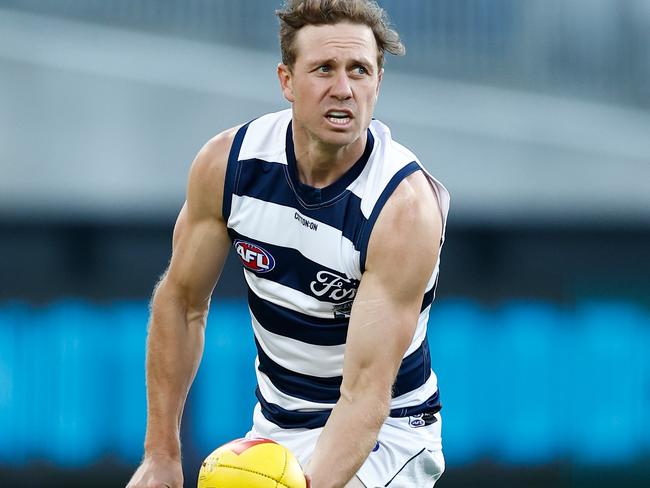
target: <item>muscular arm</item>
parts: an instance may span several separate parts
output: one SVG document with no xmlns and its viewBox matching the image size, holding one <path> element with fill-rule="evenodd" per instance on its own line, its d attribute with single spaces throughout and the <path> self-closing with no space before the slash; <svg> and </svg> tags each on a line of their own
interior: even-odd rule
<svg viewBox="0 0 650 488">
<path fill-rule="evenodd" d="M 214 138 L 199 152 L 190 171 L 186 201 L 179 215 L 174 229 L 172 256 L 169 267 L 154 292 L 147 343 L 146 371 L 148 411 L 144 461 L 130 482 L 129 488 L 168 486 L 172 488 L 182 487 L 182 473 L 180 469 L 180 423 L 187 395 L 198 368 L 203 351 L 204 331 L 211 294 L 221 272 L 230 244 L 221 212 L 224 176 L 233 133 L 229 131 Z"/>
<path fill-rule="evenodd" d="M 376 441 L 378 433 L 390 410 L 391 390 L 404 355 L 413 338 L 426 285 L 436 264 L 442 229 L 441 218 L 436 199 L 425 176 L 419 172 L 408 177 L 401 183 L 385 205 L 373 229 L 369 243 L 366 266 L 353 306 L 346 345 L 341 395 L 319 439 L 308 469 L 312 488 L 343 487 L 354 475 L 366 459 Z"/>
</svg>

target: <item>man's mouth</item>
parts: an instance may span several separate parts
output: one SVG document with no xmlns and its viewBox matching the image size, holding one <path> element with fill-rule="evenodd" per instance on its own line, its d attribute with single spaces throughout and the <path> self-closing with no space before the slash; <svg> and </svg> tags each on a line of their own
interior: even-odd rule
<svg viewBox="0 0 650 488">
<path fill-rule="evenodd" d="M 332 123 L 336 125 L 345 125 L 347 124 L 352 120 L 351 113 L 346 111 L 339 111 L 334 110 L 326 112 L 326 118 Z"/>
</svg>

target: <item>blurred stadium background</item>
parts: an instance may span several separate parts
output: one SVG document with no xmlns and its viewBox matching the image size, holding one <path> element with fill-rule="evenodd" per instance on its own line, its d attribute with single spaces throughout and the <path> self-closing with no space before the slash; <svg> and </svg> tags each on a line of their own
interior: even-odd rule
<svg viewBox="0 0 650 488">
<path fill-rule="evenodd" d="M 444 405 L 444 442 L 448 467 L 439 487 L 650 487 L 650 2 L 641 0 L 383 0 L 408 48 L 406 58 L 389 60 L 377 116 L 392 127 L 395 138 L 411 147 L 452 192 L 452 207 L 437 302 L 431 312 L 430 341 Z M 172 226 L 183 200 L 187 170 L 195 153 L 215 132 L 284 106 L 274 74 L 278 56 L 275 0 L 0 0 L 0 487 L 123 486 L 140 459 L 145 422 L 144 357 L 148 296 L 169 258 Z M 187 405 L 183 433 L 187 486 L 194 486 L 199 461 L 219 444 L 246 433 L 253 403 L 253 346 L 240 270 L 230 259 L 219 284 L 209 322 L 204 361 Z"/>
</svg>

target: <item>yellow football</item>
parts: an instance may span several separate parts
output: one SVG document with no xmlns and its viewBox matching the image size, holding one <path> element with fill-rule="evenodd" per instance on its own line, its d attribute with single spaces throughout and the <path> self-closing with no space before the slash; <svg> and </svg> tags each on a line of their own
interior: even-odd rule
<svg viewBox="0 0 650 488">
<path fill-rule="evenodd" d="M 306 480 L 300 465 L 292 453 L 286 448 L 272 440 L 261 438 L 252 439 L 238 439 L 221 446 L 209 455 L 202 464 L 199 473 L 198 488 L 306 488 Z"/>
</svg>

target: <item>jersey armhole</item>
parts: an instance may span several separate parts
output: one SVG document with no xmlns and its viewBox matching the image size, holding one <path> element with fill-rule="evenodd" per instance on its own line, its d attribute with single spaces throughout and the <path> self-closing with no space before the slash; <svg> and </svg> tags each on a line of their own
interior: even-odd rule
<svg viewBox="0 0 650 488">
<path fill-rule="evenodd" d="M 237 162 L 245 134 L 251 122 L 249 122 L 238 129 L 231 146 L 229 153 L 225 175 L 223 192 L 222 213 L 223 220 L 227 223 L 230 216 L 233 194 L 236 190 L 236 183 L 238 174 L 240 170 L 240 166 Z"/>
<path fill-rule="evenodd" d="M 365 273 L 365 264 L 370 236 L 373 228 L 381 211 L 388 200 L 395 190 L 404 179 L 416 171 L 421 170 L 420 166 L 417 162 L 412 161 L 398 171 L 390 180 L 380 195 L 373 208 L 370 217 L 366 222 L 360 234 L 358 245 L 360 256 L 360 269 L 361 273 Z"/>
</svg>

